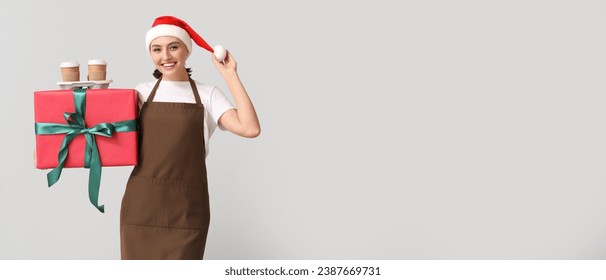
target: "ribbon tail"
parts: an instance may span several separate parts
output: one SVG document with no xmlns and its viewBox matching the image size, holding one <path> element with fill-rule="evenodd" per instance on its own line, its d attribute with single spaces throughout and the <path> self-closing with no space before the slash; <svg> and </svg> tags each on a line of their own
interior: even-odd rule
<svg viewBox="0 0 606 280">
<path fill-rule="evenodd" d="M 59 179 L 67 157 L 68 153 L 68 145 L 78 134 L 67 133 L 63 140 L 60 150 L 58 154 L 58 163 L 57 167 L 52 170 L 48 173 L 47 172 L 47 177 L 48 187 L 50 187 L 56 183 Z"/>
<path fill-rule="evenodd" d="M 91 156 L 89 176 L 89 182 L 88 186 L 89 190 L 89 199 L 92 204 L 102 213 L 104 213 L 104 205 L 99 205 L 98 201 L 102 169 L 98 150 L 95 139 L 94 135 L 86 135 L 90 137 L 90 146 L 92 150 Z"/>
<path fill-rule="evenodd" d="M 87 169 L 90 168 L 91 163 L 91 159 L 93 151 L 92 147 L 93 143 L 96 146 L 95 140 L 93 135 L 86 133 L 88 134 L 85 134 L 87 145 L 85 146 L 84 159 L 83 167 Z"/>
</svg>

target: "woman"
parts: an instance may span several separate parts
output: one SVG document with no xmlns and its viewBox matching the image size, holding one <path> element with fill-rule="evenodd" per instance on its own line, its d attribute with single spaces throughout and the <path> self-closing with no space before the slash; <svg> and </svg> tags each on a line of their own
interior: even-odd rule
<svg viewBox="0 0 606 280">
<path fill-rule="evenodd" d="M 146 47 L 156 68 L 154 74 L 156 81 L 140 84 L 135 88 L 139 91 L 140 113 L 140 145 L 139 164 L 134 168 L 128 181 L 121 209 L 121 259 L 202 259 L 204 252 L 210 218 L 205 159 L 208 152 L 208 141 L 217 126 L 240 136 L 252 138 L 260 134 L 260 125 L 254 108 L 237 74 L 237 63 L 228 51 L 224 61 L 220 62 L 213 56 L 213 62 L 226 82 L 238 109 L 232 106 L 219 89 L 196 82 L 190 78 L 190 69 L 185 68 L 185 63 L 192 51 L 192 41 L 213 53 L 212 48 L 182 20 L 168 16 L 157 18 L 146 36 Z"/>
</svg>

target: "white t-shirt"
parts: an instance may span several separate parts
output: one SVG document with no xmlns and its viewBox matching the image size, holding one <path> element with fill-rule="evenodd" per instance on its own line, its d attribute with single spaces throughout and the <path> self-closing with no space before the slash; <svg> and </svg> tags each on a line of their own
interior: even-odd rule
<svg viewBox="0 0 606 280">
<path fill-rule="evenodd" d="M 205 111 L 204 137 L 206 153 L 208 157 L 209 149 L 209 140 L 218 125 L 218 121 L 222 114 L 228 110 L 235 108 L 218 88 L 195 82 Z M 189 81 L 161 81 L 154 98 L 153 102 L 167 102 L 196 103 L 191 86 Z M 147 100 L 157 80 L 139 84 L 134 88 L 138 91 L 139 107 Z M 224 130 L 221 126 L 220 130 Z"/>
</svg>

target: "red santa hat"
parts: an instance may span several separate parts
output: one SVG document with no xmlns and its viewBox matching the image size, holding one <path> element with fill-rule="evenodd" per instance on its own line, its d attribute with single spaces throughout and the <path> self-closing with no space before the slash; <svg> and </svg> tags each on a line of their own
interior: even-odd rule
<svg viewBox="0 0 606 280">
<path fill-rule="evenodd" d="M 213 49 L 207 42 L 184 21 L 172 16 L 162 16 L 155 19 L 150 30 L 146 33 L 146 47 L 148 52 L 150 52 L 150 46 L 152 41 L 158 37 L 167 36 L 175 37 L 181 40 L 188 50 L 188 58 L 192 51 L 192 40 L 199 46 L 207 50 L 212 53 L 214 53 L 218 60 L 221 61 L 225 58 L 226 51 L 222 46 L 218 45 Z"/>
</svg>

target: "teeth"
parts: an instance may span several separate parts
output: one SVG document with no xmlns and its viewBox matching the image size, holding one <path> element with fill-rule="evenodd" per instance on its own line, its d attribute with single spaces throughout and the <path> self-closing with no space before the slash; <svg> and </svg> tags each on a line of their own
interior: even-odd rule
<svg viewBox="0 0 606 280">
<path fill-rule="evenodd" d="M 162 65 L 166 67 L 170 67 L 174 66 L 174 63 L 170 63 L 168 64 L 164 64 Z"/>
</svg>

